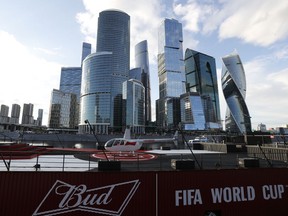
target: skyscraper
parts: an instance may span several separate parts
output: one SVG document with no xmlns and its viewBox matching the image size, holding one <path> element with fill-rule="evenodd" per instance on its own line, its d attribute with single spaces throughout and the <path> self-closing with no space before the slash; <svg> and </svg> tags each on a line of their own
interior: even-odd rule
<svg viewBox="0 0 288 216">
<path fill-rule="evenodd" d="M 147 40 L 145 40 L 135 45 L 135 67 L 137 68 L 141 68 L 141 80 L 140 80 L 145 88 L 145 118 L 146 126 L 150 121 L 151 123 L 151 94 L 150 79 L 149 64 L 148 49 Z"/>
<path fill-rule="evenodd" d="M 111 118 L 111 127 L 116 129 L 122 128 L 122 118 L 120 114 L 122 110 L 122 83 L 127 80 L 129 76 L 130 62 L 130 16 L 122 11 L 116 10 L 106 10 L 101 12 L 100 12 L 98 20 L 97 43 L 96 48 L 96 52 L 112 52 L 111 61 L 110 61 L 112 73 L 111 74 L 111 109 L 112 113 Z"/>
<path fill-rule="evenodd" d="M 89 55 L 91 54 L 91 44 L 84 42 L 82 44 L 82 52 L 81 61 L 81 65 L 82 67 L 82 63 L 85 58 Z"/>
<path fill-rule="evenodd" d="M 136 133 L 141 134 L 145 132 L 145 117 L 144 113 L 145 103 L 145 89 L 143 85 L 140 81 L 133 79 L 128 79 L 130 80 L 124 82 L 123 85 L 123 123 L 124 121 L 126 126 L 130 126 L 131 130 L 132 133 Z"/>
<path fill-rule="evenodd" d="M 75 128 L 78 124 L 78 122 L 75 122 L 76 109 L 77 103 L 76 95 L 72 93 L 69 93 L 63 92 L 59 90 L 53 89 L 51 97 L 50 108 L 48 120 L 48 126 L 51 128 Z"/>
<path fill-rule="evenodd" d="M 215 59 L 208 55 L 190 49 L 186 49 L 185 56 L 185 66 L 186 82 L 187 92 L 198 92 L 202 98 L 206 105 L 204 111 L 206 114 L 206 122 L 214 122 L 220 123 L 221 119 L 220 114 L 220 110 L 218 89 L 216 68 Z M 212 106 L 208 105 L 210 104 L 212 103 Z"/>
<path fill-rule="evenodd" d="M 9 123 L 9 119 L 8 115 L 9 111 L 9 106 L 1 104 L 3 105 L 1 105 L 0 116 L 0 123 Z"/>
<path fill-rule="evenodd" d="M 87 133 L 91 131 L 89 125 L 86 125 L 85 121 L 88 120 L 90 124 L 94 129 L 95 133 L 108 133 L 108 129 L 111 124 L 111 115 L 113 115 L 111 108 L 111 90 L 112 88 L 111 83 L 113 78 L 112 63 L 111 65 L 112 57 L 112 52 L 99 52 L 88 55 L 83 62 L 82 84 L 81 89 L 81 97 L 80 95 L 81 105 L 80 110 L 81 110 L 79 130 L 80 133 Z M 122 119 L 122 110 L 117 113 Z M 122 85 L 121 90 L 122 92 Z"/>
<path fill-rule="evenodd" d="M 181 121 L 184 130 L 204 130 L 206 129 L 205 122 L 206 124 L 203 106 L 201 101 L 201 97 L 199 93 L 195 92 L 188 92 L 186 93 L 181 95 L 180 99 L 181 115 Z"/>
<path fill-rule="evenodd" d="M 179 98 L 181 94 L 185 93 L 185 75 L 184 71 L 183 50 L 182 45 L 183 41 L 182 28 L 182 24 L 177 21 L 173 19 L 165 19 L 160 26 L 158 34 L 158 66 L 159 88 L 159 98 L 157 101 L 157 108 L 158 112 L 156 117 L 158 126 L 165 128 L 168 126 L 167 120 L 167 116 L 168 112 L 167 107 L 167 101 L 171 98 L 177 97 Z"/>
<path fill-rule="evenodd" d="M 22 124 L 27 124 L 27 125 L 31 124 L 30 125 L 34 123 L 33 113 L 33 109 L 34 105 L 30 103 L 28 104 L 24 104 L 23 108 L 22 117 Z"/>
<path fill-rule="evenodd" d="M 62 67 L 61 69 L 61 73 L 59 90 L 63 92 L 76 94 L 77 95 L 77 99 L 79 100 L 81 87 L 81 81 L 82 71 L 81 67 Z"/>
<path fill-rule="evenodd" d="M 43 114 L 43 109 L 38 109 L 37 125 L 38 126 L 42 126 Z"/>
<path fill-rule="evenodd" d="M 244 134 L 251 131 L 251 122 L 249 112 L 247 106 L 245 102 L 246 92 L 246 79 L 244 69 L 239 55 L 235 52 L 222 58 L 223 63 L 222 68 L 222 73 L 221 77 L 222 87 L 223 93 L 228 107 L 225 118 L 226 131 Z"/>
<path fill-rule="evenodd" d="M 19 104 L 12 104 L 11 116 L 10 121 L 11 124 L 19 124 L 20 114 L 20 112 L 21 108 Z"/>
</svg>

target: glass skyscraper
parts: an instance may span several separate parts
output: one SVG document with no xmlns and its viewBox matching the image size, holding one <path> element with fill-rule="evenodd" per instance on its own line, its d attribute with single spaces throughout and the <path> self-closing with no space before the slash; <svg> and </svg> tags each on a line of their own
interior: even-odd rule
<svg viewBox="0 0 288 216">
<path fill-rule="evenodd" d="M 140 80 L 145 88 L 145 118 L 146 126 L 150 121 L 151 123 L 151 94 L 150 79 L 149 64 L 148 49 L 147 40 L 145 40 L 135 45 L 135 67 L 137 68 L 141 68 L 141 80 Z"/>
<path fill-rule="evenodd" d="M 185 66 L 186 82 L 187 92 L 198 92 L 202 98 L 206 105 L 204 111 L 206 114 L 206 122 L 214 122 L 221 123 L 220 110 L 218 89 L 216 68 L 215 59 L 208 55 L 190 49 L 186 49 L 185 56 Z M 210 104 L 212 103 L 212 106 L 208 105 Z"/>
<path fill-rule="evenodd" d="M 80 99 L 81 111 L 79 130 L 80 133 L 85 133 L 90 132 L 89 125 L 86 125 L 85 120 L 88 120 L 96 133 L 108 133 L 108 129 L 112 123 L 111 115 L 113 115 L 113 111 L 111 108 L 111 92 L 112 88 L 111 84 L 113 77 L 113 73 L 111 61 L 112 61 L 112 52 L 99 52 L 88 55 L 83 62 L 82 80 L 81 93 Z M 122 119 L 122 110 L 117 113 Z M 121 92 L 122 90 L 122 84 L 121 86 Z M 122 93 L 121 96 L 122 99 Z"/>
<path fill-rule="evenodd" d="M 184 130 L 205 130 L 206 128 L 205 124 L 206 124 L 204 112 L 202 102 L 201 96 L 196 92 L 188 92 L 186 93 L 181 95 L 180 99 L 181 115 L 181 121 Z"/>
<path fill-rule="evenodd" d="M 130 80 L 124 82 L 123 85 L 123 122 L 125 122 L 125 126 L 130 126 L 131 130 L 132 133 L 136 133 L 141 134 L 145 132 L 145 115 L 144 111 L 145 105 L 145 89 L 143 85 L 140 81 L 133 79 L 128 79 Z"/>
<path fill-rule="evenodd" d="M 82 68 L 80 67 L 62 67 L 61 69 L 60 86 L 59 90 L 63 92 L 76 94 L 79 101 L 81 85 Z"/>
<path fill-rule="evenodd" d="M 99 13 L 97 39 L 96 52 L 112 52 L 110 64 L 111 64 L 111 74 L 109 86 L 111 86 L 111 110 L 112 114 L 110 117 L 111 127 L 116 129 L 122 128 L 122 117 L 120 114 L 122 111 L 122 85 L 124 81 L 128 80 L 129 76 L 130 62 L 130 16 L 122 11 L 116 10 L 106 10 Z"/>
<path fill-rule="evenodd" d="M 64 92 L 59 90 L 53 89 L 51 97 L 50 108 L 48 120 L 48 126 L 51 128 L 74 128 L 78 125 L 75 118 L 76 114 L 76 109 L 77 103 L 76 94 Z"/>
<path fill-rule="evenodd" d="M 222 73 L 221 77 L 222 87 L 223 93 L 228 107 L 225 118 L 226 131 L 238 133 L 242 134 L 246 134 L 247 132 L 251 132 L 251 121 L 249 113 L 247 106 L 245 102 L 246 92 L 246 79 L 244 69 L 239 55 L 235 52 L 222 58 L 223 63 L 222 68 Z"/>
<path fill-rule="evenodd" d="M 179 98 L 181 94 L 185 93 L 185 78 L 182 42 L 183 44 L 182 26 L 183 25 L 176 20 L 172 19 L 165 19 L 160 26 L 158 33 L 158 66 L 159 88 L 159 98 L 157 101 L 157 123 L 159 127 L 163 128 L 167 128 L 168 124 L 167 119 L 168 110 L 167 101 L 171 98 L 177 97 Z"/>
<path fill-rule="evenodd" d="M 81 61 L 81 65 L 82 67 L 82 63 L 85 58 L 89 55 L 91 54 L 91 44 L 89 43 L 83 42 L 82 45 L 82 52 Z"/>
</svg>

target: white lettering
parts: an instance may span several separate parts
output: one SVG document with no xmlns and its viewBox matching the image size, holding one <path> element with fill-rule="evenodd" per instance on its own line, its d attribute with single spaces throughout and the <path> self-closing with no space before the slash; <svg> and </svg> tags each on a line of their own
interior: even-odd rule
<svg viewBox="0 0 288 216">
<path fill-rule="evenodd" d="M 282 199 L 284 191 L 285 191 L 284 186 L 285 185 L 265 185 L 261 187 L 263 188 L 262 189 L 263 197 L 265 200 L 276 199 Z"/>
<path fill-rule="evenodd" d="M 105 205 L 109 204 L 112 200 L 112 198 L 110 198 L 110 196 L 114 188 L 115 187 L 110 187 L 109 191 L 107 193 L 97 194 L 98 193 L 94 194 L 93 193 L 84 195 L 84 194 L 87 190 L 87 186 L 82 184 L 77 187 L 64 185 L 59 186 L 55 189 L 55 193 L 58 195 L 62 195 L 64 196 L 60 203 L 59 204 L 59 208 L 71 208 L 76 207 L 81 205 L 86 206 L 91 205 L 89 206 L 96 205 L 94 204 L 99 205 L 103 204 Z"/>
<path fill-rule="evenodd" d="M 235 187 L 229 188 L 231 187 L 219 188 L 212 188 L 211 191 L 212 199 L 213 203 L 222 203 L 222 201 L 228 203 L 232 202 L 236 202 L 251 201 L 255 199 L 255 191 L 253 187 L 252 186 L 248 186 L 246 187 Z"/>
<path fill-rule="evenodd" d="M 203 204 L 201 194 L 199 189 L 191 189 L 189 190 L 176 190 L 175 193 L 175 206 L 180 206 L 181 203 L 184 206 L 187 206 L 199 204 Z M 181 201 L 183 202 L 180 203 L 180 201 Z"/>
</svg>

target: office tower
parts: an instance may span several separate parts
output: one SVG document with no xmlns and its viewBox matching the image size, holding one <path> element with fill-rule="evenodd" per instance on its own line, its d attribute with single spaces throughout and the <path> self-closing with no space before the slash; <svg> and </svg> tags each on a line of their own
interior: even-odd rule
<svg viewBox="0 0 288 216">
<path fill-rule="evenodd" d="M 87 56 L 91 54 L 91 44 L 84 42 L 82 44 L 82 50 L 81 63 L 81 67 L 83 62 L 83 61 Z"/>
<path fill-rule="evenodd" d="M 85 58 L 90 54 L 91 54 L 91 44 L 83 42 L 82 46 L 81 67 L 62 67 L 61 70 L 60 85 L 59 90 L 63 92 L 68 93 L 75 94 L 77 98 L 77 104 L 74 108 L 76 109 L 72 112 L 75 112 L 75 118 L 73 121 L 77 122 L 77 124 L 79 124 L 80 106 L 80 93 L 81 89 L 82 69 L 82 63 Z M 67 115 L 69 115 L 68 112 Z"/>
<path fill-rule="evenodd" d="M 107 51 L 112 52 L 111 61 L 110 63 L 112 67 L 112 72 L 110 81 L 111 91 L 111 107 L 112 115 L 110 116 L 111 120 L 111 127 L 114 129 L 121 129 L 122 125 L 122 116 L 118 114 L 120 114 L 122 110 L 122 83 L 128 79 L 130 66 L 130 16 L 122 11 L 116 10 L 107 10 L 100 12 L 98 20 L 97 44 L 96 48 L 96 52 L 103 52 Z"/>
<path fill-rule="evenodd" d="M 9 123 L 9 119 L 8 115 L 9 111 L 9 106 L 5 105 L 1 105 L 0 116 L 0 123 Z"/>
<path fill-rule="evenodd" d="M 36 121 L 37 126 L 42 126 L 43 114 L 43 109 L 38 109 L 38 113 L 37 122 Z"/>
<path fill-rule="evenodd" d="M 88 120 L 96 133 L 108 133 L 108 129 L 112 123 L 113 110 L 111 108 L 111 92 L 112 88 L 111 84 L 113 77 L 113 73 L 111 61 L 112 61 L 112 52 L 99 52 L 88 55 L 83 62 L 82 84 L 81 89 L 81 98 L 80 96 L 81 104 L 80 108 L 81 112 L 80 118 L 79 133 L 86 133 L 90 132 L 90 127 L 84 121 Z M 122 110 L 116 114 L 122 117 Z M 122 90 L 122 84 L 121 86 L 121 92 Z"/>
<path fill-rule="evenodd" d="M 174 97 L 167 100 L 167 125 L 168 129 L 173 129 L 178 128 L 179 124 L 181 121 L 180 98 L 178 97 Z"/>
<path fill-rule="evenodd" d="M 135 67 L 137 68 L 141 68 L 141 80 L 140 80 L 145 88 L 145 124 L 148 125 L 151 120 L 151 93 L 150 80 L 149 61 L 148 49 L 147 40 L 145 40 L 135 45 Z"/>
<path fill-rule="evenodd" d="M 181 95 L 180 99 L 181 115 L 181 122 L 184 130 L 205 130 L 206 128 L 205 124 L 206 124 L 203 106 L 202 103 L 200 94 L 196 92 L 188 92 L 186 93 Z"/>
<path fill-rule="evenodd" d="M 50 108 L 48 120 L 48 127 L 53 128 L 73 128 L 77 127 L 77 123 L 75 120 L 77 101 L 76 95 L 72 93 L 69 93 L 63 92 L 59 90 L 53 89 L 51 97 Z"/>
<path fill-rule="evenodd" d="M 157 106 L 158 112 L 156 117 L 158 126 L 162 128 L 166 128 L 168 124 L 167 121 L 167 101 L 171 98 L 177 97 L 179 98 L 181 94 L 185 93 L 185 75 L 184 70 L 183 51 L 182 44 L 183 40 L 182 29 L 182 24 L 176 20 L 172 19 L 165 19 L 162 23 L 159 29 L 158 36 L 158 66 L 159 88 L 159 98 L 157 101 Z"/>
<path fill-rule="evenodd" d="M 59 90 L 63 92 L 76 94 L 77 95 L 77 99 L 79 100 L 81 88 L 81 82 L 82 72 L 82 68 L 80 67 L 62 67 L 61 69 L 61 73 Z"/>
<path fill-rule="evenodd" d="M 222 58 L 223 63 L 222 68 L 221 83 L 222 81 L 222 88 L 225 99 L 228 106 L 225 118 L 226 131 L 238 133 L 242 134 L 246 134 L 247 132 L 251 132 L 251 122 L 249 112 L 247 106 L 245 102 L 246 92 L 246 81 L 244 69 L 239 55 L 235 51 L 233 53 Z"/>
<path fill-rule="evenodd" d="M 185 64 L 186 84 L 187 92 L 198 92 L 203 99 L 206 105 L 206 109 L 204 110 L 206 118 L 206 122 L 210 122 L 219 123 L 221 122 L 220 111 L 219 98 L 218 89 L 216 68 L 215 59 L 210 56 L 191 49 L 186 49 L 185 56 Z M 211 108 L 211 102 L 213 106 Z"/>
<path fill-rule="evenodd" d="M 141 82 L 137 80 L 133 79 L 129 79 L 129 80 L 124 82 L 123 85 L 123 97 L 122 95 L 123 103 L 123 118 L 124 126 L 130 126 L 131 131 L 132 133 L 143 134 L 145 131 L 145 88 Z"/>
<path fill-rule="evenodd" d="M 31 124 L 30 125 L 34 123 L 33 113 L 33 109 L 34 105 L 30 103 L 28 104 L 24 104 L 23 108 L 22 117 L 22 124 L 27 124 L 27 125 Z"/>
<path fill-rule="evenodd" d="M 141 77 L 142 69 L 138 67 L 136 68 L 130 69 L 129 74 L 129 79 L 135 79 L 141 82 Z"/>
<path fill-rule="evenodd" d="M 16 104 L 12 104 L 11 116 L 10 121 L 11 124 L 19 124 L 20 114 L 21 109 L 20 105 Z"/>
</svg>

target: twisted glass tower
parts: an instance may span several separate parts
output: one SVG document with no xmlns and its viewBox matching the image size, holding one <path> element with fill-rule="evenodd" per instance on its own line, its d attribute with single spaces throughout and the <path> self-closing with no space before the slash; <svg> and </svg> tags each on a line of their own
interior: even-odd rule
<svg viewBox="0 0 288 216">
<path fill-rule="evenodd" d="M 251 122 L 249 112 L 247 106 L 245 102 L 246 92 L 246 81 L 244 69 L 239 55 L 235 51 L 233 53 L 222 58 L 223 63 L 222 68 L 222 73 L 221 77 L 222 87 L 223 93 L 228 107 L 225 118 L 226 131 L 244 134 L 251 131 Z"/>
</svg>

